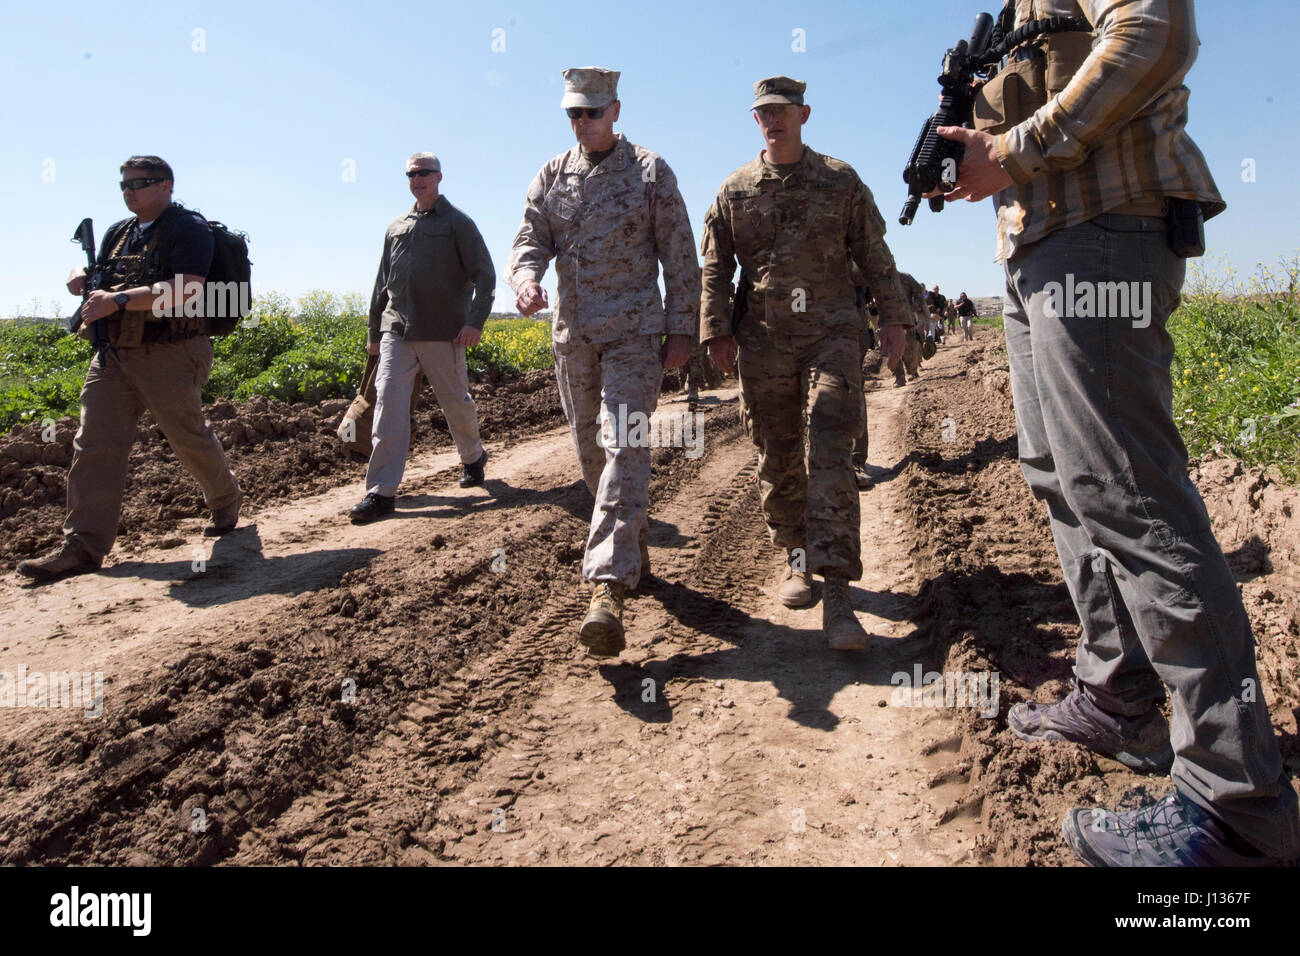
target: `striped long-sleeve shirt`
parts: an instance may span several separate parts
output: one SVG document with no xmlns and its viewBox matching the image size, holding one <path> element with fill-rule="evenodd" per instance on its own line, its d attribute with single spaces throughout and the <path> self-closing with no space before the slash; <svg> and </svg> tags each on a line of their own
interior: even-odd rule
<svg viewBox="0 0 1300 956">
<path fill-rule="evenodd" d="M 1003 262 L 1020 247 L 1058 230 L 1134 203 L 1176 196 L 1200 201 L 1207 219 L 1226 209 L 1200 150 L 1186 133 L 1189 90 L 1181 82 L 1196 59 L 1198 45 L 1192 0 L 1015 0 L 1015 26 L 1046 16 L 1084 16 L 1094 28 L 1093 49 L 1063 91 L 1051 99 L 1032 116 L 996 138 L 997 158 L 1015 183 L 995 196 L 999 222 L 997 261 Z"/>
</svg>

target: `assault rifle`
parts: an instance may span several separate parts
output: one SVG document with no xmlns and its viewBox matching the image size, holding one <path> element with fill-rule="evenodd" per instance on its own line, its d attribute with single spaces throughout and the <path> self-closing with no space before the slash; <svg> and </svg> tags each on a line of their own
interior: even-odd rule
<svg viewBox="0 0 1300 956">
<path fill-rule="evenodd" d="M 96 265 L 96 252 L 92 218 L 83 218 L 70 241 L 79 243 L 86 255 L 88 264 L 83 286 L 83 307 L 91 292 L 101 289 L 105 276 L 105 270 Z M 109 345 L 108 332 L 104 321 L 100 320 L 92 324 L 91 341 L 99 355 L 101 367 L 104 363 L 104 352 Z M 65 322 L 68 332 L 76 333 L 82 325 L 82 306 Z"/>
<path fill-rule="evenodd" d="M 986 57 L 994 24 L 993 16 L 981 12 L 976 18 L 969 40 L 961 40 L 946 52 L 938 81 L 942 90 L 939 107 L 924 123 L 903 173 L 904 182 L 909 186 L 908 197 L 898 221 L 903 225 L 911 224 L 923 196 L 939 187 L 946 193 L 956 187 L 959 166 L 965 150 L 960 143 L 939 137 L 935 128 L 942 126 L 971 126 L 974 101 L 973 80 L 987 70 Z M 940 212 L 944 205 L 944 197 L 936 196 L 929 199 L 930 210 Z"/>
</svg>

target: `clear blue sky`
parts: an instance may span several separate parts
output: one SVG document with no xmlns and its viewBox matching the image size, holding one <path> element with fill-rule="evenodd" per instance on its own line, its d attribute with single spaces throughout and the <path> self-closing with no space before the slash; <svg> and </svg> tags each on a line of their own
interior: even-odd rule
<svg viewBox="0 0 1300 956">
<path fill-rule="evenodd" d="M 940 56 L 994 0 L 912 0 L 908 2 L 678 2 L 586 4 L 142 2 L 118 5 L 77 1 L 56 6 L 8 3 L 0 17 L 0 82 L 5 149 L 0 159 L 4 228 L 0 230 L 0 316 L 24 310 L 34 297 L 67 312 L 74 302 L 61 287 L 67 271 L 82 260 L 69 238 L 81 217 L 93 215 L 98 233 L 126 214 L 116 185 L 119 163 L 131 153 L 159 153 L 176 168 L 176 198 L 249 234 L 257 284 L 295 296 L 314 288 L 370 294 L 385 225 L 411 205 L 402 169 L 410 152 L 432 149 L 443 160 L 445 195 L 478 223 L 498 268 L 498 309 L 514 307 L 503 278 L 527 185 L 542 163 L 573 144 L 560 104 L 563 68 L 594 64 L 622 71 L 620 131 L 663 156 L 678 175 L 696 233 L 724 175 L 755 156 L 762 145 L 748 108 L 753 80 L 781 72 L 807 81 L 812 114 L 804 139 L 811 147 L 852 163 L 875 193 L 899 267 L 951 292 L 999 294 L 991 205 L 958 205 L 935 217 L 924 206 L 911 227 L 895 225 L 905 193 L 899 174 L 923 118 L 935 104 Z M 1210 250 L 1244 272 L 1296 249 L 1300 188 L 1294 157 L 1300 154 L 1295 45 L 1300 32 L 1300 3 L 1264 0 L 1247 5 L 1206 0 L 1196 10 L 1202 50 L 1191 75 L 1191 133 L 1204 151 L 1230 209 L 1207 227 Z M 1242 182 L 1243 159 L 1255 159 L 1256 183 Z M 806 52 L 791 50 L 796 28 L 806 35 Z M 491 49 L 496 29 L 504 30 L 505 52 Z M 355 163 L 355 182 L 343 176 L 348 161 Z"/>
</svg>

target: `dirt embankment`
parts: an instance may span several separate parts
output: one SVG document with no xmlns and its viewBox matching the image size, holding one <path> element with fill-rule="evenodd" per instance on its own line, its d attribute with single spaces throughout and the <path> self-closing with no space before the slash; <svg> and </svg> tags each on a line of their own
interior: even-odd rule
<svg viewBox="0 0 1300 956">
<path fill-rule="evenodd" d="M 364 475 L 364 462 L 348 459 L 341 451 L 336 434 L 349 400 L 290 404 L 260 397 L 244 403 L 216 402 L 206 407 L 208 419 L 221 442 L 250 506 L 307 496 L 341 484 L 354 482 Z M 72 458 L 76 419 L 62 419 L 51 429 L 34 423 L 0 438 L 0 571 L 11 571 L 18 561 L 39 555 L 58 544 L 66 511 L 66 474 Z M 119 541 L 124 546 L 148 546 L 171 539 L 187 519 L 207 519 L 201 493 L 190 474 L 181 466 L 149 412 L 142 414 L 129 463 Z M 481 437 L 487 442 L 516 438 L 563 422 L 552 372 L 539 370 L 510 383 L 471 385 L 478 408 Z M 450 432 L 430 387 L 426 386 L 413 423 L 413 451 L 420 452 L 451 446 Z"/>
</svg>

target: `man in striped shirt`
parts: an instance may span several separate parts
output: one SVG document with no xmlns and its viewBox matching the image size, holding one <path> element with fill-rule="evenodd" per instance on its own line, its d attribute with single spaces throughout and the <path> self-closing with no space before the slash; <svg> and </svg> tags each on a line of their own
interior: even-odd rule
<svg viewBox="0 0 1300 956">
<path fill-rule="evenodd" d="M 953 199 L 996 197 L 999 256 L 1007 277 L 1005 325 L 1023 473 L 1035 495 L 1046 502 L 1063 571 L 1081 620 L 1073 693 L 1055 705 L 1017 704 L 1007 718 L 1021 739 L 1081 743 L 1142 772 L 1173 773 L 1174 794 L 1133 812 L 1073 809 L 1063 823 L 1064 838 L 1091 865 L 1267 865 L 1300 854 L 1300 817 L 1259 685 L 1250 623 L 1201 499 L 1187 475 L 1187 454 L 1172 417 L 1170 367 L 1175 347 L 1164 326 L 1179 302 L 1187 255 L 1197 255 L 1195 210 L 1208 219 L 1225 208 L 1202 155 L 1185 131 L 1189 90 L 1181 83 L 1197 56 L 1192 0 L 1009 0 L 1016 27 L 1047 16 L 1082 17 L 1083 43 L 1076 61 L 1063 71 L 1061 53 L 1081 36 L 1053 47 L 1053 35 L 1032 40 L 1013 55 L 1013 62 L 1044 56 L 1046 101 L 1029 116 L 1009 116 L 998 134 L 948 127 L 938 132 L 966 146 Z M 1191 238 L 1173 249 L 1173 216 L 1191 211 Z M 1168 686 L 1171 699 L 1173 734 L 1157 708 Z"/>
</svg>

